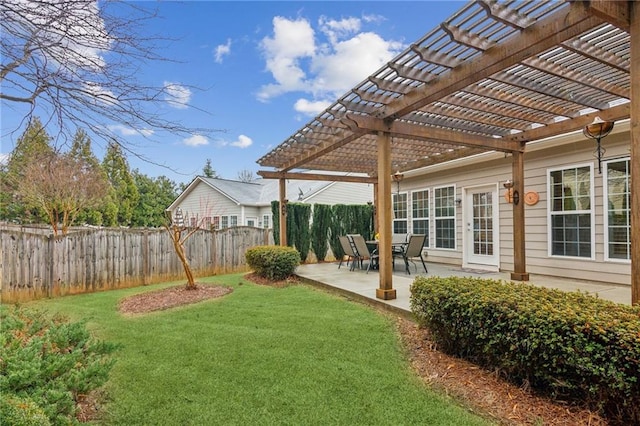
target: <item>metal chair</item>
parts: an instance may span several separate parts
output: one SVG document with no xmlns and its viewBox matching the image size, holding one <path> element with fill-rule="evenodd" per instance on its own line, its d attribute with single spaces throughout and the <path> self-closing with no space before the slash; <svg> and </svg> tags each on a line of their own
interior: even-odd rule
<svg viewBox="0 0 640 426">
<path fill-rule="evenodd" d="M 346 263 L 348 267 L 350 261 L 352 261 L 352 265 L 351 270 L 353 269 L 353 264 L 356 260 L 357 256 L 351 243 L 347 236 L 339 236 L 339 241 L 341 245 L 342 249 L 344 253 L 347 257 L 347 261 Z M 340 260 L 339 267 L 340 268 L 344 259 L 344 255 Z"/>
<path fill-rule="evenodd" d="M 417 274 L 417 266 L 412 259 L 418 257 L 419 257 L 426 273 L 428 272 L 423 256 L 423 249 L 426 238 L 426 234 L 412 234 L 409 238 L 407 245 L 404 248 L 403 252 L 398 256 L 394 253 L 394 257 L 402 257 L 404 261 L 407 274 L 410 274 L 409 262 L 413 263 L 416 269 Z"/>
<path fill-rule="evenodd" d="M 375 253 L 371 253 L 362 235 L 352 235 L 351 237 L 353 242 L 358 259 L 362 269 L 362 264 L 363 260 L 369 260 L 367 270 L 367 274 L 372 266 L 372 262 L 379 260 L 379 255 Z"/>
</svg>

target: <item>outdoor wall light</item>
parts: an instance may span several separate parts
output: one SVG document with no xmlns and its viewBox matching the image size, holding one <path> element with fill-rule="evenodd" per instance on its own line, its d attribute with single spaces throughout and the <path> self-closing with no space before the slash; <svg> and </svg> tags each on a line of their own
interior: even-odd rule
<svg viewBox="0 0 640 426">
<path fill-rule="evenodd" d="M 614 122 L 606 121 L 603 120 L 599 117 L 597 115 L 592 123 L 584 127 L 583 132 L 586 137 L 596 140 L 596 150 L 594 151 L 594 155 L 598 160 L 598 169 L 600 175 L 602 172 L 601 161 L 606 149 L 601 147 L 601 139 L 607 136 L 612 130 L 614 126 Z"/>
<path fill-rule="evenodd" d="M 400 182 L 403 180 L 404 176 L 403 174 L 398 171 L 396 173 L 392 175 L 393 179 L 397 184 L 397 192 L 399 195 L 400 189 Z"/>
<path fill-rule="evenodd" d="M 281 208 L 282 214 L 286 216 L 287 214 L 287 209 L 288 199 L 284 199 Z"/>
<path fill-rule="evenodd" d="M 504 188 L 507 189 L 507 193 L 505 194 L 505 198 L 506 198 L 508 202 L 513 202 L 513 204 L 517 206 L 519 203 L 519 193 L 517 190 L 513 190 L 514 184 L 513 180 L 507 179 L 503 184 Z"/>
</svg>

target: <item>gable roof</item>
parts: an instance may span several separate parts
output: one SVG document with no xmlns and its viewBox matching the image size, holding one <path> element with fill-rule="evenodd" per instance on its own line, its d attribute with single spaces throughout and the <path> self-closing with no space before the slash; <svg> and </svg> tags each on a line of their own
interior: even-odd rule
<svg viewBox="0 0 640 426">
<path fill-rule="evenodd" d="M 182 202 L 198 185 L 202 184 L 206 185 L 238 205 L 253 206 L 266 206 L 270 205 L 271 201 L 279 199 L 279 184 L 278 180 L 270 179 L 257 179 L 251 182 L 246 182 L 216 178 L 210 178 L 202 176 L 197 176 L 177 198 L 167 208 L 167 210 L 172 210 Z M 314 195 L 322 191 L 335 184 L 335 182 L 330 182 L 314 180 L 293 180 L 287 179 L 286 184 L 286 191 L 291 202 L 304 202 Z"/>
</svg>

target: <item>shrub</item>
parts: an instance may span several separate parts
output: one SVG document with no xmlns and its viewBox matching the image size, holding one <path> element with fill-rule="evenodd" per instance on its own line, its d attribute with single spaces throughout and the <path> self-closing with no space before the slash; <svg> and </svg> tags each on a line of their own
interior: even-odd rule
<svg viewBox="0 0 640 426">
<path fill-rule="evenodd" d="M 535 389 L 553 397 L 580 403 L 585 402 L 615 423 L 626 424 L 640 424 L 640 307 L 632 307 L 606 301 L 587 295 L 499 281 L 457 277 L 445 278 L 419 277 L 411 286 L 411 308 L 419 323 L 428 328 L 441 349 L 449 353 L 469 359 L 482 366 L 500 370 L 510 379 L 519 383 L 528 383 Z"/>
<path fill-rule="evenodd" d="M 282 280 L 293 274 L 296 268 L 300 263 L 300 255 L 296 249 L 286 246 L 258 246 L 248 249 L 245 255 L 248 264 L 259 276 L 273 280 Z"/>
<path fill-rule="evenodd" d="M 0 400 L 0 419 L 2 419 L 3 424 L 17 426 L 47 426 L 51 424 L 48 417 L 40 407 L 36 403 L 29 399 L 3 396 Z"/>
<path fill-rule="evenodd" d="M 2 404 L 2 417 L 9 416 L 18 419 L 24 415 L 26 424 L 44 414 L 52 424 L 70 424 L 75 417 L 78 398 L 103 385 L 107 380 L 114 361 L 108 356 L 116 349 L 114 345 L 98 341 L 91 337 L 83 322 L 70 322 L 62 317 L 47 318 L 42 312 L 28 311 L 18 308 L 2 309 L 0 316 L 0 393 L 7 402 Z"/>
</svg>

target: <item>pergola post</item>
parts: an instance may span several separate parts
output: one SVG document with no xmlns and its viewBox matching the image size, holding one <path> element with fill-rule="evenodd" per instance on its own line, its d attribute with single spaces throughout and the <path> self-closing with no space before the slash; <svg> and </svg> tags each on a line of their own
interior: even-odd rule
<svg viewBox="0 0 640 426">
<path fill-rule="evenodd" d="M 281 246 L 287 246 L 287 210 L 286 187 L 286 179 L 282 178 L 279 181 L 279 238 Z"/>
<path fill-rule="evenodd" d="M 513 230 L 514 270 L 511 274 L 511 280 L 525 281 L 529 281 L 529 275 L 526 271 L 525 235 L 524 188 L 524 152 L 514 151 L 512 158 L 512 167 L 513 193 L 512 201 L 513 209 Z"/>
<path fill-rule="evenodd" d="M 630 125 L 630 144 L 631 148 L 630 161 L 630 173 L 631 177 L 630 190 L 631 234 L 631 301 L 633 305 L 640 304 L 640 2 L 629 1 L 630 13 L 630 81 L 631 86 Z"/>
<path fill-rule="evenodd" d="M 392 253 L 391 249 L 392 229 L 391 177 L 391 137 L 389 133 L 385 132 L 378 132 L 377 137 L 377 147 L 378 155 L 377 159 L 378 167 L 377 201 L 377 211 L 379 230 L 379 287 L 376 291 L 376 298 L 386 300 L 396 299 L 396 291 L 393 287 L 392 278 Z"/>
</svg>

